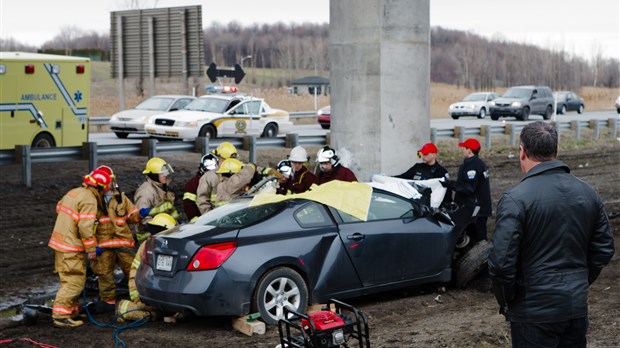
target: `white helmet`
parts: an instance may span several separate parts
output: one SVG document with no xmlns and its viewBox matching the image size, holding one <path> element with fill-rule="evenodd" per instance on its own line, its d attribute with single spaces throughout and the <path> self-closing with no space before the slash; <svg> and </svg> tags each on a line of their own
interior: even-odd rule
<svg viewBox="0 0 620 348">
<path fill-rule="evenodd" d="M 277 169 L 285 178 L 289 179 L 291 178 L 293 174 L 293 170 L 292 165 L 290 160 L 283 160 L 278 163 L 277 168 Z"/>
<path fill-rule="evenodd" d="M 319 150 L 317 154 L 317 159 L 316 161 L 320 163 L 323 162 L 330 162 L 333 166 L 337 166 L 339 163 L 339 159 L 334 149 L 328 146 L 325 146 Z"/>
<path fill-rule="evenodd" d="M 199 172 L 201 175 L 208 171 L 217 169 L 218 161 L 218 157 L 210 153 L 203 156 L 200 161 L 199 168 Z"/>
<path fill-rule="evenodd" d="M 299 162 L 307 162 L 308 160 L 308 156 L 306 151 L 303 147 L 299 146 L 295 146 L 291 151 L 288 158 L 290 161 Z"/>
</svg>

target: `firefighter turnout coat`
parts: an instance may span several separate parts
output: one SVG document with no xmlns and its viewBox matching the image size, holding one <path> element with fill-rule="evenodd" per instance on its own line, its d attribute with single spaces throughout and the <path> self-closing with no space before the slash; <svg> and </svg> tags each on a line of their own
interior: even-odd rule
<svg viewBox="0 0 620 348">
<path fill-rule="evenodd" d="M 174 193 L 163 189 L 163 184 L 154 181 L 147 177 L 145 182 L 136 190 L 134 197 L 135 205 L 138 210 L 145 208 L 151 209 L 149 216 L 144 217 L 141 224 L 145 224 L 151 220 L 153 216 L 159 213 L 169 213 L 173 218 L 178 219 L 179 215 L 174 206 L 175 197 Z"/>
<path fill-rule="evenodd" d="M 97 189 L 85 185 L 71 190 L 57 203 L 56 210 L 58 215 L 56 221 L 48 246 L 59 252 L 73 253 L 96 252 L 97 243 L 95 232 L 98 208 L 101 197 Z"/>
<path fill-rule="evenodd" d="M 96 234 L 98 245 L 101 249 L 124 248 L 133 249 L 136 245 L 128 223 L 136 223 L 140 221 L 138 210 L 125 194 L 117 191 L 107 204 L 107 215 L 101 215 L 98 219 L 98 225 L 96 230 Z"/>
<path fill-rule="evenodd" d="M 289 179 L 284 183 L 280 183 L 280 186 L 277 191 L 278 194 L 295 194 L 304 192 L 310 189 L 311 186 L 317 182 L 316 176 L 308 170 L 308 169 L 305 165 L 298 171 L 294 172 L 293 177 Z"/>
<path fill-rule="evenodd" d="M 217 195 L 213 206 L 217 207 L 226 204 L 231 200 L 237 197 L 243 193 L 246 186 L 249 185 L 256 171 L 256 165 L 250 163 L 243 166 L 241 170 L 230 177 L 223 180 L 217 187 Z"/>
<path fill-rule="evenodd" d="M 218 185 L 224 180 L 223 175 L 217 174 L 215 170 L 206 172 L 200 179 L 197 190 L 197 200 L 196 202 L 201 215 L 208 211 L 213 209 L 215 201 L 217 197 L 217 191 Z"/>
<path fill-rule="evenodd" d="M 339 164 L 332 169 L 328 172 L 320 172 L 317 176 L 317 184 L 319 185 L 333 180 L 337 180 L 349 182 L 356 182 L 357 180 L 356 176 L 350 169 L 343 166 Z"/>
<path fill-rule="evenodd" d="M 183 208 L 188 221 L 191 221 L 202 214 L 200 211 L 197 204 L 197 193 L 200 180 L 202 176 L 200 173 L 196 173 L 186 184 L 184 188 L 183 203 Z"/>
</svg>

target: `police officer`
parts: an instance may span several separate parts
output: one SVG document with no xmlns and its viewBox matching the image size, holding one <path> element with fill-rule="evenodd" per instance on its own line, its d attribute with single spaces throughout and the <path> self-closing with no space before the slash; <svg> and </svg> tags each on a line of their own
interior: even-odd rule
<svg viewBox="0 0 620 348">
<path fill-rule="evenodd" d="M 489 174 L 487 166 L 478 156 L 481 146 L 478 140 L 470 137 L 463 142 L 458 144 L 462 149 L 464 160 L 462 165 L 460 165 L 456 181 L 450 180 L 446 180 L 441 182 L 443 186 L 449 188 L 455 192 L 454 201 L 458 206 L 480 206 L 480 210 L 477 216 L 476 225 L 476 241 L 487 240 L 487 220 L 492 211 L 490 189 Z"/>
</svg>

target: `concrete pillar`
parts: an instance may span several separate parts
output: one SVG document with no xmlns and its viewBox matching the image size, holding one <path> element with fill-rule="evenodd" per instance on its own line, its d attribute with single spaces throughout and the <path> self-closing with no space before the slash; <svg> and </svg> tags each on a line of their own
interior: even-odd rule
<svg viewBox="0 0 620 348">
<path fill-rule="evenodd" d="M 373 173 L 397 174 L 403 172 L 417 162 L 416 152 L 430 137 L 430 0 L 339 0 L 330 2 L 331 111 L 333 116 L 331 126 L 331 143 L 343 159 L 351 155 L 350 167 L 361 181 L 368 181 Z"/>
</svg>

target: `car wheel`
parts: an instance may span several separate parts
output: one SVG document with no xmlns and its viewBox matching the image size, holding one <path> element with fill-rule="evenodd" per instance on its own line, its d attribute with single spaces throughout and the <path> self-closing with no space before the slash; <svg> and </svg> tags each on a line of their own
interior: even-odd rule
<svg viewBox="0 0 620 348">
<path fill-rule="evenodd" d="M 55 142 L 53 138 L 50 134 L 46 133 L 42 133 L 38 135 L 35 138 L 32 143 L 32 148 L 46 148 L 55 147 Z"/>
<path fill-rule="evenodd" d="M 522 112 L 521 120 L 525 121 L 529 120 L 530 111 L 529 107 L 524 107 L 523 111 Z"/>
<path fill-rule="evenodd" d="M 486 116 L 486 110 L 485 108 L 481 108 L 481 109 L 478 116 L 479 119 L 484 119 Z"/>
<path fill-rule="evenodd" d="M 584 106 L 582 105 L 580 105 L 577 111 L 579 113 L 577 114 L 582 114 L 584 110 Z"/>
<path fill-rule="evenodd" d="M 258 283 L 255 293 L 254 304 L 260 313 L 261 318 L 266 324 L 271 325 L 277 324 L 279 319 L 284 318 L 284 307 L 297 312 L 305 312 L 308 302 L 308 291 L 304 279 L 296 272 L 290 268 L 280 267 L 271 270 L 264 275 Z"/>
<path fill-rule="evenodd" d="M 457 115 L 451 115 L 452 118 L 456 120 L 460 117 Z"/>
<path fill-rule="evenodd" d="M 486 267 L 490 249 L 490 245 L 487 241 L 483 240 L 477 243 L 457 260 L 454 267 L 454 284 L 459 288 L 463 288 L 482 271 Z"/>
<path fill-rule="evenodd" d="M 265 128 L 262 134 L 262 137 L 269 138 L 276 137 L 278 133 L 278 129 L 276 125 L 272 123 L 269 123 Z"/>
<path fill-rule="evenodd" d="M 495 115 L 491 114 L 491 119 L 494 120 L 498 120 L 500 116 L 499 115 Z"/>
<path fill-rule="evenodd" d="M 115 132 L 115 135 L 120 139 L 126 139 L 128 137 L 129 133 Z"/>
<path fill-rule="evenodd" d="M 560 114 L 566 114 L 567 111 L 566 106 L 567 105 L 562 105 L 561 109 Z"/>
<path fill-rule="evenodd" d="M 331 127 L 328 125 L 321 125 L 321 128 L 324 129 L 328 129 Z"/>
<path fill-rule="evenodd" d="M 543 117 L 545 120 L 549 120 L 550 119 L 553 112 L 552 106 L 548 105 L 543 115 Z"/>
<path fill-rule="evenodd" d="M 214 126 L 212 125 L 204 125 L 201 129 L 199 133 L 199 137 L 207 137 L 210 139 L 215 139 L 217 136 L 217 132 Z"/>
</svg>

